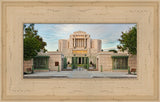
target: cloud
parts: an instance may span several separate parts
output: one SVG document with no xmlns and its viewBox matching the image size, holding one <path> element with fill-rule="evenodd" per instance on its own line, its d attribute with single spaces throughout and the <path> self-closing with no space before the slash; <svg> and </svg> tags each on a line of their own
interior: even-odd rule
<svg viewBox="0 0 160 102">
<path fill-rule="evenodd" d="M 114 48 L 119 44 L 118 40 L 120 37 L 122 32 L 129 30 L 129 28 L 130 28 L 136 25 L 137 24 L 35 24 L 35 28 L 38 30 L 38 34 L 47 42 L 47 46 L 46 48 L 50 51 L 57 50 L 58 48 L 58 40 L 61 39 L 68 39 L 70 34 L 71 34 L 76 31 L 84 31 L 88 34 L 90 34 L 91 38 L 94 39 L 101 39 L 102 41 L 102 47 L 103 49 Z"/>
</svg>

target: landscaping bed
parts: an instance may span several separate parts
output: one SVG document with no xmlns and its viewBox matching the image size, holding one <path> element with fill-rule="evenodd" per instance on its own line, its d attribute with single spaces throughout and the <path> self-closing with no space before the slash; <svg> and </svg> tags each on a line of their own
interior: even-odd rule
<svg viewBox="0 0 160 102">
<path fill-rule="evenodd" d="M 62 71 L 73 71 L 73 69 L 62 69 Z"/>
<path fill-rule="evenodd" d="M 98 71 L 98 69 L 86 69 L 89 71 Z"/>
</svg>

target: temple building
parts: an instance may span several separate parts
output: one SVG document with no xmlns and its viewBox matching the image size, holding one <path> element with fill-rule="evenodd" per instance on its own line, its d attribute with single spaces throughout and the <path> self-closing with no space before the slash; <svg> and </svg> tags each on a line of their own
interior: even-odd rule
<svg viewBox="0 0 160 102">
<path fill-rule="evenodd" d="M 67 62 L 72 63 L 73 56 L 74 58 L 75 56 L 77 60 L 77 64 L 84 64 L 85 59 L 88 58 L 89 58 L 89 61 L 95 63 L 96 57 L 99 52 L 101 52 L 102 41 L 99 39 L 91 39 L 89 34 L 85 33 L 87 32 L 80 31 L 78 31 L 71 34 L 69 39 L 60 39 L 59 42 L 59 47 L 58 51 L 62 53 L 67 59 Z"/>
<path fill-rule="evenodd" d="M 58 50 L 56 51 L 49 51 L 43 55 L 43 53 L 39 53 L 36 57 L 32 59 L 34 63 L 31 64 L 34 70 L 37 71 L 55 71 L 70 70 L 75 69 L 79 67 L 82 67 L 92 71 L 128 71 L 128 67 L 136 69 L 136 61 L 137 63 L 136 56 L 134 55 L 130 55 L 126 52 L 122 52 L 118 51 L 118 53 L 111 52 L 105 51 L 102 50 L 102 43 L 103 43 L 101 39 L 92 39 L 90 35 L 83 31 L 77 31 L 70 35 L 68 39 L 60 39 L 58 42 Z M 44 70 L 37 70 L 39 69 L 43 69 L 42 66 L 44 66 Z M 40 59 L 44 61 L 39 61 L 38 58 L 42 58 Z"/>
</svg>

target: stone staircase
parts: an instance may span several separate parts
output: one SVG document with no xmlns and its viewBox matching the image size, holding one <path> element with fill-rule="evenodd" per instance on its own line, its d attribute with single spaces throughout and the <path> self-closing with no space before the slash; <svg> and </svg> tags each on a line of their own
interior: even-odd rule
<svg viewBox="0 0 160 102">
<path fill-rule="evenodd" d="M 69 78 L 91 78 L 91 76 L 86 69 L 79 67 L 81 68 L 74 69 L 73 71 L 69 76 Z"/>
</svg>

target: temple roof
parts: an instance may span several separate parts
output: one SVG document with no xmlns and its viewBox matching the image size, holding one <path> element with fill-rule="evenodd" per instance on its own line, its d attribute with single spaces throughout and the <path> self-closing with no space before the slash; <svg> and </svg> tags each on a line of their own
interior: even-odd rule
<svg viewBox="0 0 160 102">
<path fill-rule="evenodd" d="M 76 31 L 73 33 L 85 33 L 87 32 L 81 31 Z"/>
<path fill-rule="evenodd" d="M 88 35 L 86 32 L 82 31 L 77 31 L 72 33 L 74 34 L 72 35 Z"/>
</svg>

